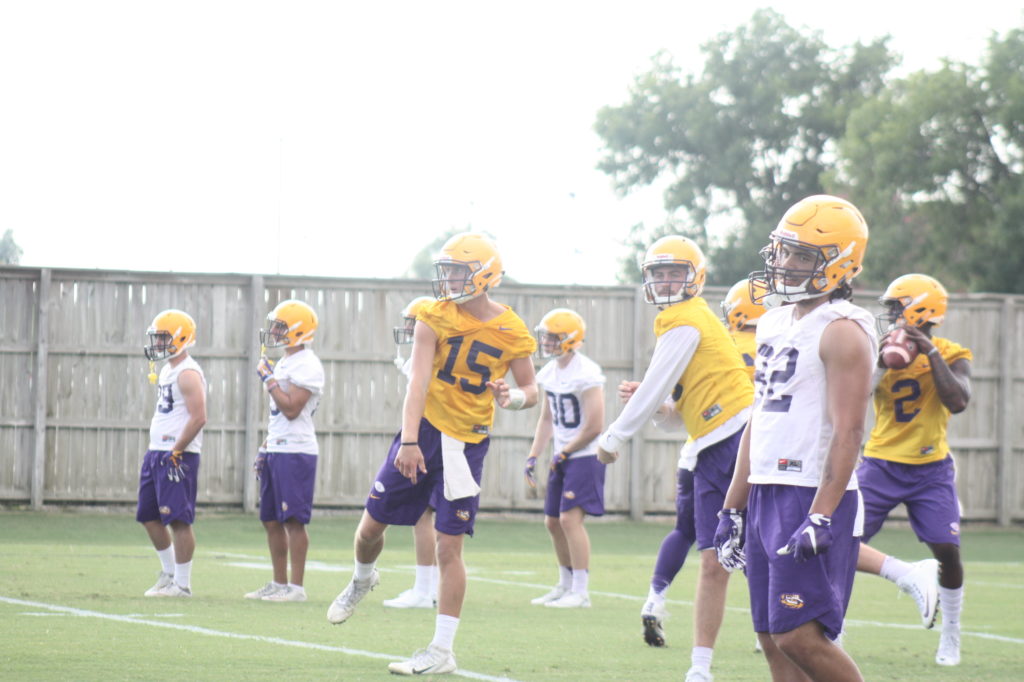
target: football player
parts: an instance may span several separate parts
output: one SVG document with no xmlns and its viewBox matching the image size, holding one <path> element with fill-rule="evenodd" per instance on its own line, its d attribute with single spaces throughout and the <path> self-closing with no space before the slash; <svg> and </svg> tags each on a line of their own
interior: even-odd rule
<svg viewBox="0 0 1024 682">
<path fill-rule="evenodd" d="M 694 641 L 687 681 L 710 679 L 713 647 L 723 620 L 728 574 L 717 561 L 712 547 L 717 515 L 732 475 L 738 444 L 753 398 L 753 389 L 735 344 L 701 295 L 706 276 L 705 257 L 695 242 L 682 236 L 667 236 L 655 242 L 647 251 L 642 264 L 644 299 L 660 309 L 653 326 L 657 341 L 651 362 L 641 382 L 624 382 L 619 388 L 620 398 L 627 402 L 620 414 L 598 439 L 600 461 L 614 463 L 623 444 L 651 418 L 663 429 L 684 429 L 688 435 L 677 467 L 677 526 L 662 540 L 647 600 L 641 613 L 645 641 L 652 646 L 664 646 L 665 591 L 685 561 L 689 548 L 696 541 L 701 554 L 694 613 Z M 668 395 L 672 403 L 663 405 Z"/>
<path fill-rule="evenodd" d="M 728 569 L 746 568 L 754 627 L 775 680 L 807 679 L 844 681 L 863 679 L 854 661 L 833 641 L 839 636 L 853 583 L 859 543 L 857 478 L 854 474 L 877 351 L 873 316 L 850 302 L 850 283 L 861 270 L 869 233 L 865 219 L 852 204 L 836 197 L 820 195 L 801 200 L 786 212 L 761 253 L 766 269 L 751 275 L 752 281 L 787 304 L 764 312 L 757 325 L 756 400 L 740 446 L 735 472 L 714 539 L 721 563 Z"/>
<path fill-rule="evenodd" d="M 349 620 L 359 602 L 380 580 L 375 564 L 384 544 L 384 533 L 389 524 L 414 525 L 433 500 L 440 580 L 434 638 L 428 646 L 404 661 L 389 664 L 390 673 L 406 675 L 451 673 L 457 668 L 452 649 L 465 594 L 466 574 L 462 554 L 464 535 L 472 533 L 479 502 L 479 486 L 496 404 L 505 409 L 523 409 L 536 405 L 537 393 L 532 359 L 536 344 L 527 326 L 509 307 L 493 301 L 488 293 L 500 284 L 503 274 L 501 259 L 491 239 L 481 234 L 468 232 L 455 235 L 445 243 L 434 262 L 437 275 L 433 285 L 436 300 L 418 312 L 413 338 L 410 374 L 403 411 L 403 423 L 372 486 L 355 537 L 355 570 L 350 582 L 329 607 L 327 619 L 335 625 Z M 503 377 L 511 370 L 518 388 L 510 388 Z"/>
<path fill-rule="evenodd" d="M 889 511 L 900 503 L 905 504 L 912 527 L 920 541 L 927 544 L 935 558 L 910 564 L 862 545 L 857 569 L 882 575 L 916 598 L 925 627 L 933 627 L 938 600 L 942 613 L 942 630 L 935 660 L 939 665 L 952 666 L 960 662 L 960 614 L 962 598 L 963 568 L 960 556 L 960 518 L 953 457 L 945 434 L 950 416 L 966 410 L 971 394 L 971 350 L 947 339 L 933 336 L 933 328 L 942 323 L 947 309 L 948 293 L 936 279 L 922 274 L 906 274 L 894 280 L 879 299 L 885 310 L 879 317 L 879 331 L 887 334 L 900 327 L 917 346 L 919 353 L 910 366 L 898 370 L 884 368 L 879 357 L 873 404 L 876 421 L 857 471 L 865 507 L 864 542 L 868 541 L 879 531 Z M 936 566 L 938 570 L 938 587 L 936 591 Z"/>
<path fill-rule="evenodd" d="M 148 597 L 191 597 L 191 573 L 195 542 L 193 529 L 203 427 L 206 422 L 206 383 L 201 367 L 188 353 L 196 339 L 196 324 L 186 312 L 170 308 L 158 314 L 146 332 L 148 339 L 144 352 L 152 367 L 155 362 L 166 360 L 158 376 L 150 374 L 157 387 L 157 402 L 150 426 L 150 442 L 141 467 L 136 520 L 144 526 L 162 564 L 157 582 L 143 594 Z"/>
<path fill-rule="evenodd" d="M 758 320 L 767 307 L 763 303 L 763 293 L 756 303 L 753 299 L 749 280 L 744 279 L 732 285 L 721 305 L 724 322 L 743 359 L 750 381 L 754 380 L 756 348 L 756 326 Z"/>
<path fill-rule="evenodd" d="M 601 516 L 604 512 L 605 465 L 596 459 L 596 442 L 604 423 L 604 377 L 601 367 L 578 351 L 585 338 L 586 328 L 581 316 L 570 309 L 556 308 L 545 315 L 535 329 L 542 357 L 551 358 L 536 377 L 545 397 L 526 464 L 525 473 L 528 484 L 536 488 L 536 461 L 553 438 L 554 450 L 549 473 L 544 506 L 545 524 L 551 538 L 559 568 L 559 582 L 551 591 L 531 602 L 555 608 L 590 608 L 589 587 L 590 540 L 583 521 L 586 515 Z"/>
<path fill-rule="evenodd" d="M 301 602 L 307 599 L 303 581 L 309 541 L 306 529 L 311 517 L 319 449 L 313 419 L 323 394 L 326 376 L 321 362 L 309 345 L 314 341 L 318 325 L 318 316 L 311 306 L 299 300 L 284 300 L 267 315 L 267 329 L 260 331 L 260 341 L 264 348 L 284 348 L 284 355 L 275 363 L 262 354 L 256 370 L 269 397 L 270 413 L 266 440 L 258 453 L 254 468 L 260 484 L 260 519 L 265 529 L 273 568 L 273 579 L 260 589 L 245 594 L 245 598 L 276 602 Z"/>
<path fill-rule="evenodd" d="M 415 579 L 413 587 L 404 591 L 394 598 L 382 601 L 383 606 L 395 608 L 432 608 L 436 605 L 437 589 L 439 580 L 435 549 L 436 539 L 433 523 L 433 503 L 424 512 L 413 528 L 414 544 L 416 559 Z M 412 343 L 417 314 L 422 307 L 435 299 L 422 295 L 411 301 L 402 311 L 402 325 L 392 328 L 396 347 L 395 365 L 407 378 L 411 367 L 411 359 L 402 359 L 401 348 Z"/>
</svg>

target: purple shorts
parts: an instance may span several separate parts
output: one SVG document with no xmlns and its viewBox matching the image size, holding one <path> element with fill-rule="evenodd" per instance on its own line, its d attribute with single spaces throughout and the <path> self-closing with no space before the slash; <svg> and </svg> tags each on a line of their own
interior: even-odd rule
<svg viewBox="0 0 1024 682">
<path fill-rule="evenodd" d="M 687 551 L 696 539 L 694 503 L 694 476 L 693 472 L 683 468 L 677 468 L 677 482 L 676 505 L 677 516 L 675 529 L 683 535 Z"/>
<path fill-rule="evenodd" d="M 280 453 L 268 452 L 263 455 L 263 464 L 259 467 L 260 489 L 259 512 L 261 522 L 275 521 L 283 523 L 291 518 L 304 525 L 310 523 L 318 456 L 300 453 Z"/>
<path fill-rule="evenodd" d="M 194 523 L 197 492 L 197 481 L 200 458 L 199 453 L 183 452 L 182 457 L 182 464 L 178 473 L 173 472 L 170 463 L 170 451 L 149 450 L 145 454 L 140 474 L 136 520 L 141 523 L 159 520 L 165 525 L 177 520 L 190 525 Z"/>
<path fill-rule="evenodd" d="M 419 428 L 418 443 L 425 460 L 427 474 L 419 474 L 415 486 L 395 468 L 394 463 L 401 441 L 401 432 L 396 435 L 367 498 L 366 510 L 374 520 L 384 524 L 414 526 L 428 506 L 435 508 L 435 529 L 448 535 L 473 534 L 474 522 L 479 505 L 479 495 L 455 500 L 448 500 L 444 497 L 443 466 L 440 431 L 423 418 Z M 466 444 L 464 452 L 472 475 L 478 486 L 482 478 L 483 462 L 489 446 L 489 437 L 476 444 Z"/>
<path fill-rule="evenodd" d="M 606 465 L 600 462 L 595 455 L 567 459 L 552 469 L 549 474 L 544 509 L 545 514 L 550 517 L 558 517 L 561 513 L 579 506 L 587 515 L 600 516 L 604 514 L 604 489 Z"/>
<path fill-rule="evenodd" d="M 959 505 L 955 481 L 955 467 L 952 457 L 921 465 L 904 464 L 865 456 L 856 470 L 864 501 L 865 512 L 864 541 L 869 541 L 880 529 L 889 512 L 900 503 L 905 503 L 912 528 L 920 541 L 934 544 L 949 543 L 959 546 L 960 520 Z"/>
<path fill-rule="evenodd" d="M 713 540 L 718 524 L 717 513 L 723 508 L 725 495 L 731 483 L 738 449 L 743 430 L 741 429 L 730 436 L 701 450 L 693 474 L 692 501 L 689 506 L 693 510 L 697 547 L 698 551 L 715 547 Z M 677 511 L 680 505 L 677 499 Z"/>
<path fill-rule="evenodd" d="M 785 485 L 754 485 L 751 489 L 748 501 L 745 551 L 747 557 L 746 572 L 749 588 L 754 631 L 774 634 L 787 632 L 815 619 L 823 626 L 826 635 L 833 640 L 839 635 L 852 589 L 860 541 L 852 535 L 858 507 L 858 491 L 847 491 L 832 516 L 833 543 L 826 553 L 803 562 L 797 562 L 791 555 L 779 556 L 776 551 L 787 544 L 791 536 L 804 521 L 816 492 L 816 488 Z"/>
</svg>

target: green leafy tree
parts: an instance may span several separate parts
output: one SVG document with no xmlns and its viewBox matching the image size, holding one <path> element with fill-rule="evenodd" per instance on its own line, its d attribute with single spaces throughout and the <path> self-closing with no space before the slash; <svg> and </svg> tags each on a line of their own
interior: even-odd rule
<svg viewBox="0 0 1024 682">
<path fill-rule="evenodd" d="M 695 238 L 709 257 L 709 282 L 727 286 L 762 264 L 757 254 L 785 210 L 802 197 L 823 192 L 822 177 L 835 161 L 835 145 L 844 133 L 848 113 L 881 91 L 896 59 L 887 47 L 888 37 L 842 49 L 830 49 L 816 32 L 789 26 L 778 12 L 759 9 L 747 24 L 719 36 L 702 46 L 705 63 L 702 75 L 682 74 L 666 54 L 655 56 L 651 70 L 635 79 L 625 105 L 601 108 L 594 127 L 606 147 L 597 168 L 609 175 L 621 193 L 650 184 L 665 184 L 664 203 L 670 217 L 666 224 L 652 228 L 633 226 L 628 246 L 635 250 L 624 259 L 620 281 L 634 281 L 640 276 L 635 263 L 646 245 L 662 234 L 673 232 Z"/>
<path fill-rule="evenodd" d="M 14 240 L 12 229 L 7 229 L 0 241 L 0 264 L 15 265 L 19 263 L 23 251 Z"/>
<path fill-rule="evenodd" d="M 840 148 L 843 159 L 835 178 L 861 208 L 870 208 L 872 234 L 865 274 L 867 281 L 880 287 L 905 272 L 926 272 L 939 278 L 948 288 L 1024 293 L 1024 251 L 1020 241 L 1024 227 L 1024 30 L 1014 29 L 1001 38 L 992 37 L 981 67 L 949 62 L 936 72 L 919 72 L 892 84 L 884 93 L 853 111 Z"/>
</svg>

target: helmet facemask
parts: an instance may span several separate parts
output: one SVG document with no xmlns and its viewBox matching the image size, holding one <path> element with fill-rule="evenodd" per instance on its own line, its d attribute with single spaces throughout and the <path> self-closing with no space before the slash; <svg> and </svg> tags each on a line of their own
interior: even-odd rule
<svg viewBox="0 0 1024 682">
<path fill-rule="evenodd" d="M 146 332 L 150 343 L 144 349 L 144 354 L 147 359 L 153 362 L 176 357 L 179 351 L 174 344 L 174 340 L 170 332 L 153 328 Z"/>
<path fill-rule="evenodd" d="M 409 317 L 407 316 L 403 318 L 403 326 L 399 326 L 393 327 L 393 334 L 395 345 L 407 345 L 412 343 L 413 339 L 416 320 L 415 316 Z"/>
<path fill-rule="evenodd" d="M 435 264 L 436 276 L 432 283 L 435 298 L 459 303 L 467 301 L 477 297 L 486 291 L 490 287 L 478 285 L 474 277 L 476 273 L 484 269 L 484 265 L 477 261 L 469 262 L 463 262 L 451 260 L 437 260 Z"/>
<path fill-rule="evenodd" d="M 759 296 L 753 291 L 755 302 L 761 302 L 770 294 L 776 295 L 781 302 L 793 302 L 817 298 L 828 293 L 842 282 L 831 286 L 825 270 L 843 256 L 833 244 L 821 247 L 787 238 L 773 237 L 770 244 L 759 252 L 765 263 L 764 273 L 753 273 L 751 277 L 752 286 L 757 287 L 764 285 L 767 291 Z"/>
<path fill-rule="evenodd" d="M 286 321 L 279 319 L 268 320 L 270 323 L 270 330 L 260 329 L 260 338 L 261 344 L 268 348 L 274 348 L 290 346 L 291 342 L 289 336 L 291 329 Z"/>
<path fill-rule="evenodd" d="M 697 272 L 690 260 L 649 265 L 643 269 L 643 288 L 646 302 L 660 306 L 667 306 L 687 300 L 699 294 L 700 287 L 697 281 Z"/>
<path fill-rule="evenodd" d="M 885 334 L 899 326 L 906 323 L 904 316 L 904 305 L 900 300 L 883 298 L 879 300 L 885 310 L 876 315 L 876 325 L 880 334 Z"/>
</svg>

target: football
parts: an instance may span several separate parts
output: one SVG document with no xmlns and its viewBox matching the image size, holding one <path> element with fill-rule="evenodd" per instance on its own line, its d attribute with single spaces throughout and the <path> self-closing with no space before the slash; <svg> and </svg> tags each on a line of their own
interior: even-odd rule
<svg viewBox="0 0 1024 682">
<path fill-rule="evenodd" d="M 918 348 L 915 342 L 909 339 L 903 329 L 896 329 L 889 336 L 881 351 L 881 359 L 884 366 L 891 369 L 903 369 L 909 366 L 915 359 L 919 352 Z"/>
</svg>

